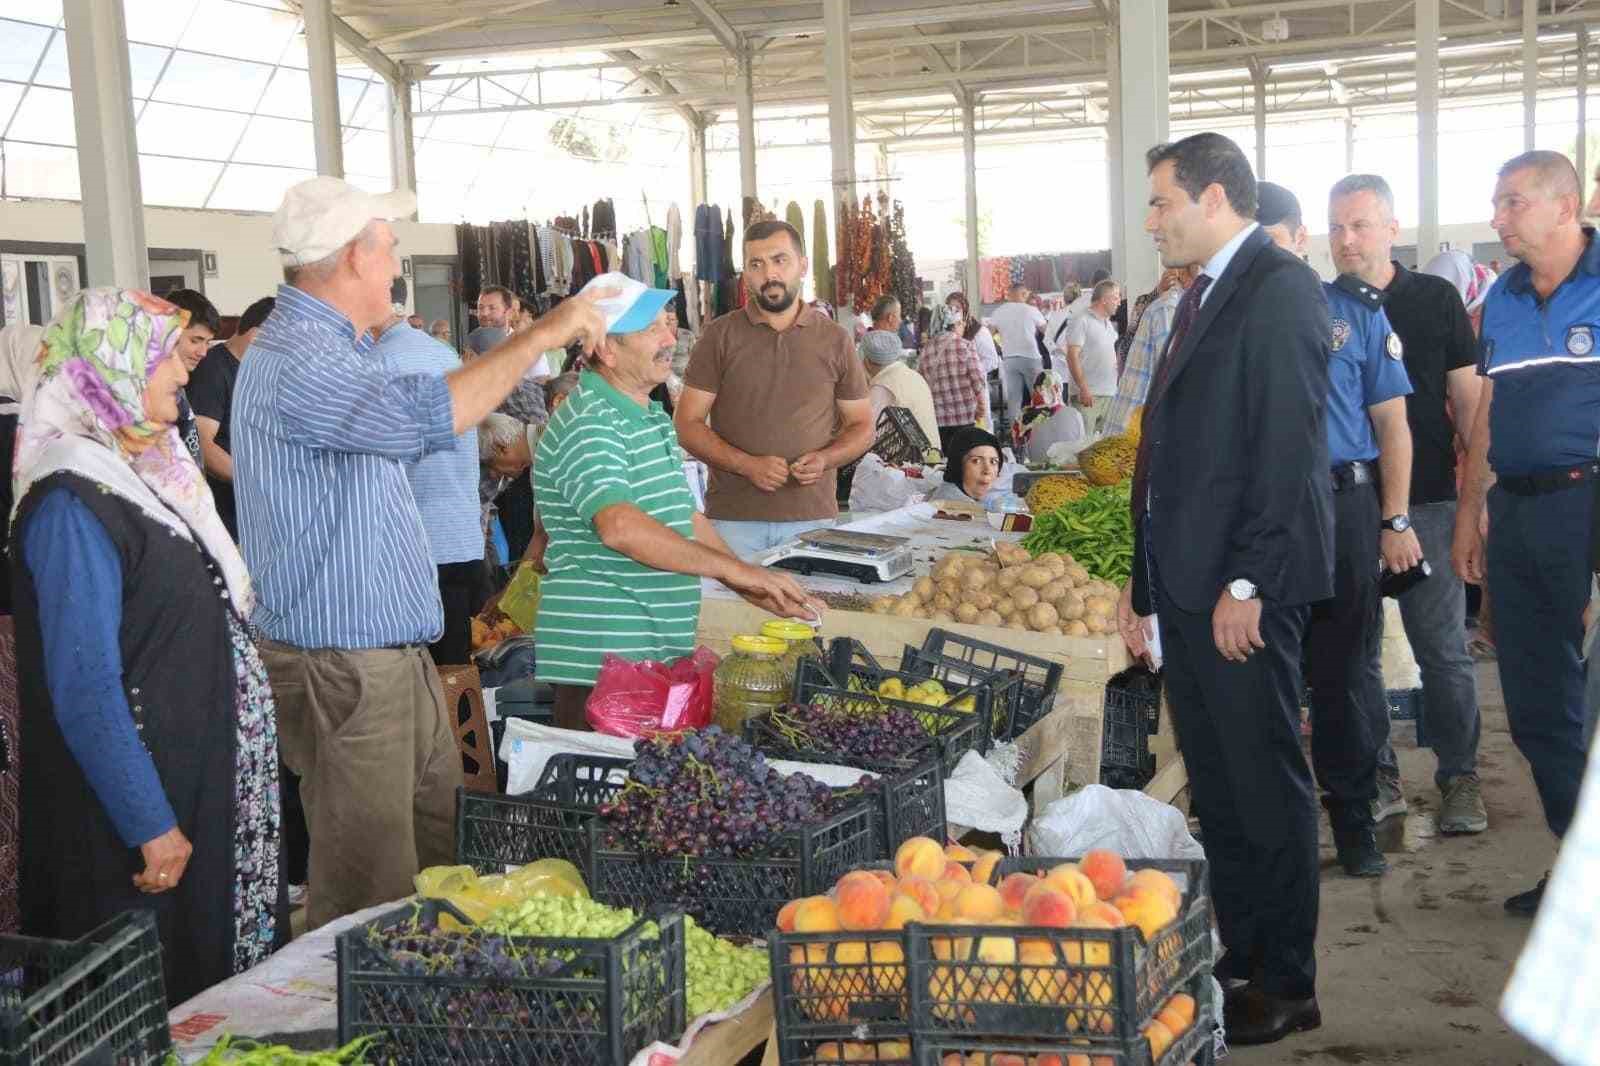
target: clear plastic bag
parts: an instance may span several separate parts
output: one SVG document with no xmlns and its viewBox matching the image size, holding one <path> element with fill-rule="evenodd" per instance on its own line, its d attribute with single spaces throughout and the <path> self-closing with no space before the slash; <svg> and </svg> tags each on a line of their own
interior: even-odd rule
<svg viewBox="0 0 1600 1066">
<path fill-rule="evenodd" d="M 610 654 L 605 655 L 593 692 L 587 703 L 586 718 L 596 732 L 623 738 L 634 738 L 654 732 L 704 727 L 711 722 L 713 709 L 713 674 L 720 659 L 711 651 L 701 646 L 691 655 L 670 663 L 650 661 L 632 662 Z"/>
</svg>

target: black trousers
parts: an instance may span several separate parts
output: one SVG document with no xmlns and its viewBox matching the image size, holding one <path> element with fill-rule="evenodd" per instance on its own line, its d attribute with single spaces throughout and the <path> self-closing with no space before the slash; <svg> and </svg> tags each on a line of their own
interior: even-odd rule
<svg viewBox="0 0 1600 1066">
<path fill-rule="evenodd" d="M 534 502 L 530 475 L 526 473 L 513 479 L 496 499 L 498 515 L 508 543 L 509 558 L 502 562 L 512 570 L 525 552 L 534 532 Z"/>
<path fill-rule="evenodd" d="M 437 565 L 439 586 L 444 616 L 444 630 L 440 639 L 429 647 L 435 665 L 465 665 L 471 661 L 471 620 L 482 608 L 488 597 L 488 573 L 484 561 L 480 560 Z"/>
<path fill-rule="evenodd" d="M 1260 631 L 1266 646 L 1243 663 L 1226 662 L 1214 646 L 1211 611 L 1199 615 L 1177 609 L 1157 581 L 1156 590 L 1167 690 L 1180 749 L 1188 767 L 1193 811 L 1199 819 L 1210 869 L 1211 890 L 1225 955 L 1217 974 L 1251 980 L 1269 994 L 1293 999 L 1314 995 L 1316 967 L 1315 948 L 1319 901 L 1319 862 L 1314 784 L 1300 745 L 1300 655 L 1309 609 L 1264 603 Z"/>
<path fill-rule="evenodd" d="M 1314 770 L 1332 826 L 1336 831 L 1354 831 L 1373 827 L 1372 804 L 1376 796 L 1378 755 L 1389 737 L 1389 718 L 1380 665 L 1381 601 L 1378 566 L 1381 510 L 1375 485 L 1368 482 L 1334 493 L 1335 531 L 1334 597 L 1313 605 L 1306 637 L 1306 671 L 1311 690 L 1312 750 Z"/>
</svg>

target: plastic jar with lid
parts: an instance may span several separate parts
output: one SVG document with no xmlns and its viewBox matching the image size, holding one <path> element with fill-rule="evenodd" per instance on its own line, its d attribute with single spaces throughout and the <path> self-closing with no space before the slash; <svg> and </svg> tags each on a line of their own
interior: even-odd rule
<svg viewBox="0 0 1600 1066">
<path fill-rule="evenodd" d="M 781 659 L 792 689 L 800 658 L 809 657 L 822 662 L 825 658 L 816 630 L 808 624 L 793 620 L 773 620 L 762 624 L 760 636 L 782 640 L 788 647 Z"/>
<path fill-rule="evenodd" d="M 731 653 L 722 659 L 714 674 L 714 698 L 713 721 L 726 731 L 741 735 L 745 719 L 767 713 L 788 701 L 791 686 L 782 659 L 790 648 L 783 640 L 764 636 L 742 635 L 733 637 Z"/>
</svg>

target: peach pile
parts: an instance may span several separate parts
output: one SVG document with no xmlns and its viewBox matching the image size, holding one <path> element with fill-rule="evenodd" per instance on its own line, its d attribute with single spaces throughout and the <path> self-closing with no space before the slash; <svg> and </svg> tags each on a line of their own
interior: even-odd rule
<svg viewBox="0 0 1600 1066">
<path fill-rule="evenodd" d="M 905 950 L 898 937 L 873 938 L 870 934 L 897 932 L 913 921 L 932 925 L 1085 929 L 1138 927 L 1149 941 L 1178 917 L 1182 894 L 1170 876 L 1152 869 L 1129 873 L 1121 857 L 1110 851 L 1091 851 L 1078 862 L 1059 865 L 1040 874 L 1010 873 L 992 884 L 1001 855 L 916 836 L 898 848 L 893 869 L 847 873 L 828 894 L 791 901 L 777 915 L 777 926 L 786 933 L 863 933 L 862 939 L 790 947 L 790 962 L 801 967 L 793 981 L 799 1007 L 816 1021 L 840 1021 L 851 1017 L 852 1003 L 901 1000 L 906 993 Z M 1115 992 L 1110 972 L 1111 946 L 1107 941 L 994 935 L 935 937 L 929 942 L 934 958 L 954 965 L 931 967 L 930 993 L 943 1017 L 971 1022 L 972 1003 L 1015 1003 L 1065 1007 L 1065 1031 L 1101 1035 L 1113 1032 Z M 1153 1023 L 1153 1045 L 1176 1035 L 1167 1020 Z"/>
</svg>

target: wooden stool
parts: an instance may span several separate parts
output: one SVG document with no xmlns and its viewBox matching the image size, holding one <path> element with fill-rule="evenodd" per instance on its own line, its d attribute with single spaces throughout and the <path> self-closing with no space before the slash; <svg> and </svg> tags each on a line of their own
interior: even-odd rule
<svg viewBox="0 0 1600 1066">
<path fill-rule="evenodd" d="M 475 791 L 494 793 L 498 791 L 498 786 L 491 731 L 489 727 L 481 693 L 479 672 L 474 665 L 437 667 L 444 693 L 451 724 L 462 759 L 464 784 Z"/>
</svg>

